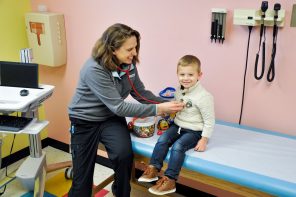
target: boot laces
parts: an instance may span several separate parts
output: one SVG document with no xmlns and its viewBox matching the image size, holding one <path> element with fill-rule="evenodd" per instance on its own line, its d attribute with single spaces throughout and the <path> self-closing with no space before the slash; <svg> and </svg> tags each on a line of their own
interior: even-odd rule
<svg viewBox="0 0 296 197">
<path fill-rule="evenodd" d="M 169 182 L 169 178 L 165 176 L 163 177 L 155 183 L 158 185 L 164 185 L 168 183 Z"/>
</svg>

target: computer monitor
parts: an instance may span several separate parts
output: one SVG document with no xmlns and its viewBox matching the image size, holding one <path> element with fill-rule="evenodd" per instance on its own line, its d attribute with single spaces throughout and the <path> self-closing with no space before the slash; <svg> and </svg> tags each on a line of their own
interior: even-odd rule
<svg viewBox="0 0 296 197">
<path fill-rule="evenodd" d="M 34 63 L 26 63 L 16 62 L 0 61 L 0 85 L 3 86 L 21 87 L 28 88 L 39 88 L 38 75 L 38 64 Z"/>
</svg>

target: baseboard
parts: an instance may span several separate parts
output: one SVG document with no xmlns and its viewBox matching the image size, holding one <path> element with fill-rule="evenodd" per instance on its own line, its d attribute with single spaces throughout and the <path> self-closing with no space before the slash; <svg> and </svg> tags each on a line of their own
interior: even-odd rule
<svg viewBox="0 0 296 197">
<path fill-rule="evenodd" d="M 1 169 L 6 167 L 26 157 L 30 155 L 29 148 L 30 147 L 26 147 L 26 148 L 20 150 L 10 155 L 3 158 L 2 157 L 2 162 Z M 58 149 L 65 152 L 69 152 L 70 148 L 69 144 L 67 144 L 51 138 L 46 138 L 41 141 L 42 147 L 43 148 L 50 146 L 54 148 Z M 96 161 L 96 163 L 98 163 L 107 167 L 112 168 L 112 163 L 106 158 L 101 156 L 97 156 Z"/>
<path fill-rule="evenodd" d="M 70 145 L 66 143 L 50 138 L 46 138 L 47 140 L 47 146 L 50 146 L 57 149 L 65 152 L 69 152 L 70 150 Z"/>
<path fill-rule="evenodd" d="M 1 169 L 6 167 L 26 157 L 30 155 L 29 147 L 25 147 L 27 148 L 24 148 L 14 153 L 3 158 L 2 159 Z M 41 141 L 42 147 L 43 148 L 47 146 L 48 146 L 49 140 L 48 142 L 48 138 L 46 138 Z"/>
</svg>

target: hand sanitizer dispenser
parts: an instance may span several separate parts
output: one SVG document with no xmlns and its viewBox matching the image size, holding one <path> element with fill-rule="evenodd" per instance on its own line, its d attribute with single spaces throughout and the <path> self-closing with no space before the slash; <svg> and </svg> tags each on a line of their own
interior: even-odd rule
<svg viewBox="0 0 296 197">
<path fill-rule="evenodd" d="M 41 12 L 39 13 L 27 13 L 25 17 L 26 21 L 26 29 L 30 48 L 32 48 L 33 52 L 33 62 L 38 64 L 50 66 L 54 67 L 64 65 L 66 64 L 66 39 L 65 32 L 64 17 L 62 14 L 46 12 Z"/>
</svg>

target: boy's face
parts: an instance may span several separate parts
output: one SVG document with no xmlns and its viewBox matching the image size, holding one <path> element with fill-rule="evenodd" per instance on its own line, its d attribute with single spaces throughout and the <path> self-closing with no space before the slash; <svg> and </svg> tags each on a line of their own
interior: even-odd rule
<svg viewBox="0 0 296 197">
<path fill-rule="evenodd" d="M 198 69 L 196 64 L 190 64 L 186 66 L 178 66 L 177 74 L 180 85 L 181 85 L 186 89 L 187 89 L 195 85 L 200 78 L 201 78 L 202 74 L 201 72 L 198 72 Z"/>
</svg>

